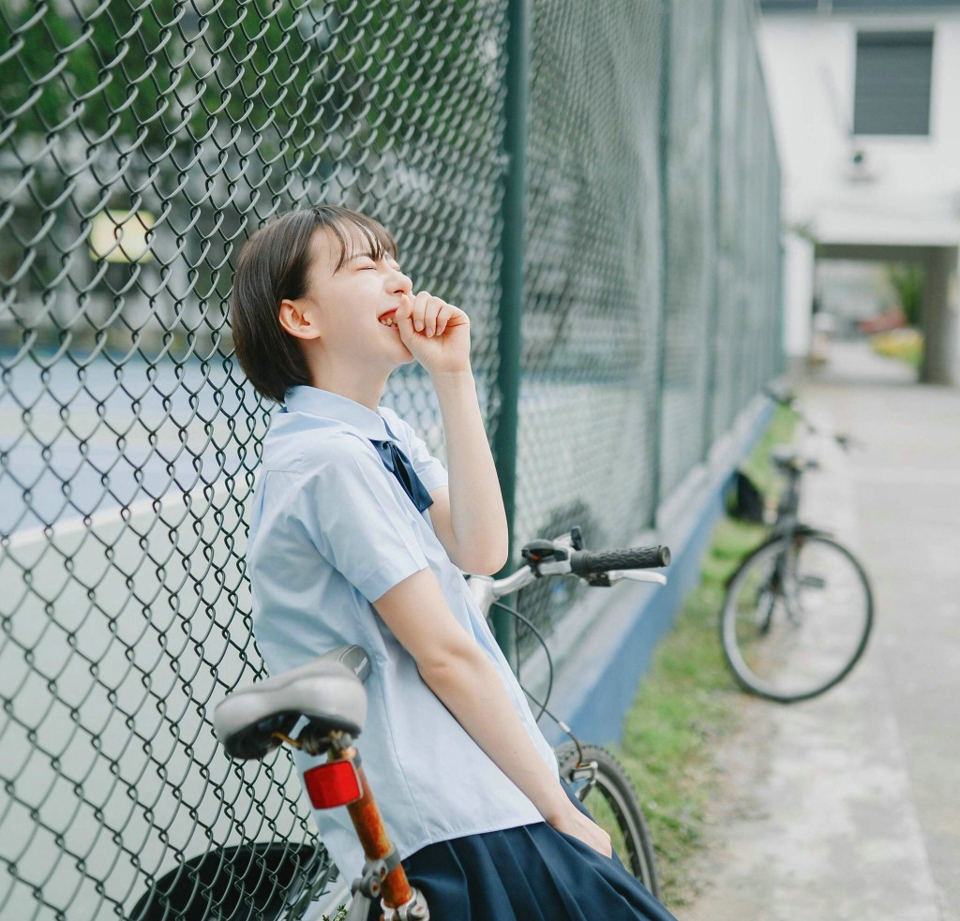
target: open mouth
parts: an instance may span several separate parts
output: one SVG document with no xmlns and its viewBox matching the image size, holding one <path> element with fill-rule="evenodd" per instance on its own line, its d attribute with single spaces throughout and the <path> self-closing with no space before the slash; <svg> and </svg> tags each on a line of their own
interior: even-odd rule
<svg viewBox="0 0 960 921">
<path fill-rule="evenodd" d="M 380 325 L 389 327 L 398 328 L 395 317 L 395 310 L 382 315 L 379 319 Z"/>
</svg>

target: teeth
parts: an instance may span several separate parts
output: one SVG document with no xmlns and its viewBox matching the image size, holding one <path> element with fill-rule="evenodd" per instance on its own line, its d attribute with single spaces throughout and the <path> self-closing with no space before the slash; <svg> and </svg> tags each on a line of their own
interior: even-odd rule
<svg viewBox="0 0 960 921">
<path fill-rule="evenodd" d="M 397 325 L 393 316 L 388 316 L 390 317 L 383 318 L 379 321 L 381 325 L 394 327 Z"/>
</svg>

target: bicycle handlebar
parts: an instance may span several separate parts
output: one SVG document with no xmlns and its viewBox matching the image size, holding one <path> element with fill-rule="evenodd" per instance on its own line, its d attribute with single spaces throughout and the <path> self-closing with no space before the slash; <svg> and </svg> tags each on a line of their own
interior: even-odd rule
<svg viewBox="0 0 960 921">
<path fill-rule="evenodd" d="M 570 569 L 572 573 L 580 575 L 606 573 L 611 571 L 665 567 L 670 565 L 670 550 L 664 546 L 610 550 L 592 552 L 580 550 L 572 552 L 570 560 Z"/>
<path fill-rule="evenodd" d="M 827 434 L 816 428 L 802 410 L 795 395 L 789 392 L 779 392 L 770 387 L 765 387 L 762 392 L 769 398 L 780 405 L 793 411 L 803 423 L 807 430 L 812 434 Z M 865 447 L 863 442 L 846 433 L 834 433 L 829 435 L 844 451 L 849 452 L 851 448 L 861 448 Z"/>
</svg>

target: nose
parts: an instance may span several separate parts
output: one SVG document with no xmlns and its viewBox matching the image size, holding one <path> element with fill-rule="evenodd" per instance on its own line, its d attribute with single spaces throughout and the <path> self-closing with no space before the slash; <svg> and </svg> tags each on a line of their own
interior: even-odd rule
<svg viewBox="0 0 960 921">
<path fill-rule="evenodd" d="M 412 293 L 412 280 L 398 268 L 391 270 L 387 283 L 389 292 L 393 294 L 408 294 Z"/>
</svg>

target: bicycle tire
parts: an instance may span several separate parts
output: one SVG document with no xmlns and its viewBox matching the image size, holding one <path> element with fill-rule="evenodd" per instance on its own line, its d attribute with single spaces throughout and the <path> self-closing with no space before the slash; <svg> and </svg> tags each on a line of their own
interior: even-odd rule
<svg viewBox="0 0 960 921">
<path fill-rule="evenodd" d="M 846 677 L 864 653 L 873 626 L 874 606 L 870 582 L 861 564 L 848 549 L 836 541 L 823 535 L 799 532 L 769 540 L 746 557 L 728 583 L 720 621 L 720 638 L 726 662 L 742 687 L 763 698 L 785 704 L 811 699 L 830 689 Z M 779 583 L 785 572 L 792 589 L 784 591 Z M 822 615 L 846 611 L 845 619 Z M 793 574 L 783 567 L 795 567 Z"/>
<path fill-rule="evenodd" d="M 556 751 L 561 778 L 571 786 L 575 794 L 613 839 L 614 847 L 626 867 L 659 901 L 662 897 L 659 878 L 652 839 L 643 812 L 632 784 L 622 767 L 612 754 L 602 747 L 590 744 L 581 744 L 584 762 L 597 762 L 596 781 L 591 785 L 576 780 L 572 774 L 581 762 L 576 744 L 570 742 L 559 746 Z"/>
</svg>

